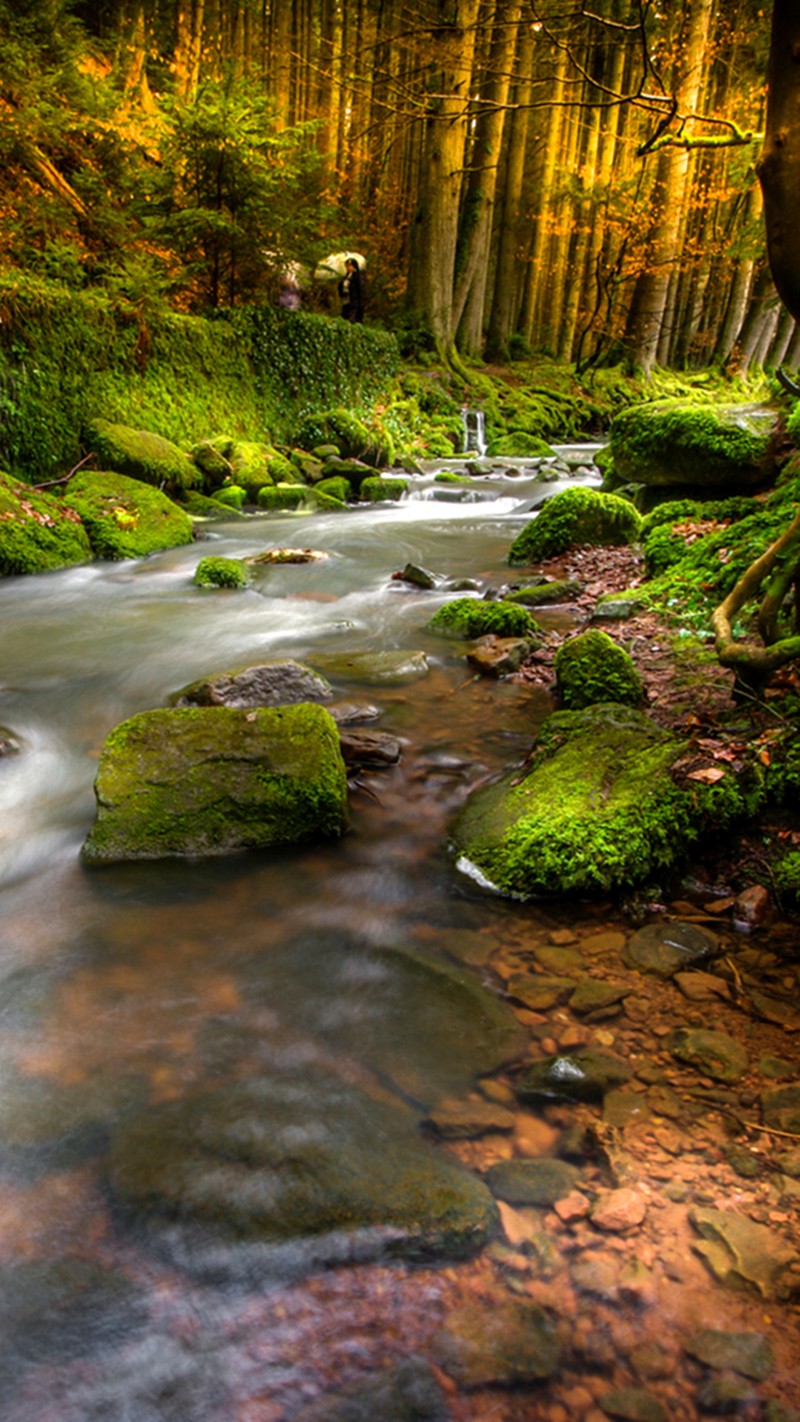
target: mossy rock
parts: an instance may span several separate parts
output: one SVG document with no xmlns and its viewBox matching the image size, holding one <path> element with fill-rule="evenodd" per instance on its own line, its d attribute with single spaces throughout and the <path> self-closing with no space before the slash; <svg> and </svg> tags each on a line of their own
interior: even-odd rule
<svg viewBox="0 0 800 1422">
<path fill-rule="evenodd" d="M 428 624 L 428 630 L 444 636 L 469 640 L 492 634 L 501 637 L 526 637 L 538 634 L 540 630 L 532 615 L 522 606 L 503 601 L 487 601 L 475 598 L 463 597 L 443 605 L 434 615 Z"/>
<path fill-rule="evenodd" d="M 239 511 L 221 502 L 216 498 L 197 493 L 192 491 L 182 499 L 181 506 L 192 518 L 206 519 L 211 518 L 245 518 L 246 516 Z"/>
<path fill-rule="evenodd" d="M 623 545 L 635 542 L 641 534 L 641 516 L 630 502 L 616 495 L 581 487 L 562 490 L 546 502 L 535 519 L 523 529 L 513 543 L 509 553 L 509 564 L 518 565 L 540 561 L 565 552 L 575 545 Z"/>
<path fill-rule="evenodd" d="M 769 472 L 771 443 L 777 421 L 777 411 L 758 405 L 711 405 L 675 399 L 634 405 L 616 414 L 610 425 L 609 442 L 616 474 L 625 480 L 652 486 L 686 485 L 694 488 L 745 489 L 763 486 Z"/>
<path fill-rule="evenodd" d="M 241 560 L 218 556 L 210 556 L 201 559 L 196 568 L 193 580 L 194 584 L 199 587 L 229 588 L 238 589 L 248 586 L 250 581 L 250 574 L 247 565 Z"/>
<path fill-rule="evenodd" d="M 635 706 L 640 705 L 643 699 L 643 683 L 628 652 L 604 632 L 596 629 L 589 629 L 563 643 L 556 653 L 554 664 L 559 698 L 565 709 L 575 710 L 602 702 L 611 702 Z"/>
<path fill-rule="evenodd" d="M 126 1212 L 153 1230 L 167 1224 L 166 1240 L 178 1229 L 196 1226 L 233 1246 L 258 1243 L 263 1271 L 295 1273 L 343 1258 L 387 1255 L 409 1259 L 460 1257 L 476 1252 L 498 1228 L 498 1212 L 490 1193 L 477 1176 L 423 1142 L 410 1112 L 339 1082 L 328 1070 L 295 1067 L 290 1073 L 266 1069 L 254 1080 L 233 1082 L 188 1099 L 166 1103 L 123 1123 L 112 1137 L 106 1175 L 113 1195 Z"/>
<path fill-rule="evenodd" d="M 559 711 L 547 719 L 525 774 L 516 769 L 493 785 L 475 792 L 453 826 L 453 844 L 466 869 L 470 866 L 500 892 L 525 897 L 578 893 L 605 894 L 644 883 L 680 864 L 705 830 L 722 830 L 751 812 L 753 800 L 731 771 L 716 786 L 682 788 L 670 773 L 686 747 L 634 708 L 603 703 L 580 711 Z"/>
<path fill-rule="evenodd" d="M 215 441 L 204 440 L 195 445 L 190 452 L 190 457 L 203 476 L 203 486 L 205 491 L 210 493 L 222 487 L 231 476 L 233 471 L 230 461 L 221 450 L 230 448 L 231 442 L 226 436 Z"/>
<path fill-rule="evenodd" d="M 306 482 L 302 472 L 291 459 L 278 451 L 272 450 L 268 455 L 265 469 L 275 484 L 288 484 L 305 485 Z"/>
<path fill-rule="evenodd" d="M 313 496 L 306 486 L 295 484 L 279 484 L 274 486 L 262 486 L 258 492 L 257 503 L 259 508 L 267 510 L 289 510 L 313 506 Z"/>
<path fill-rule="evenodd" d="M 359 498 L 363 501 L 372 503 L 388 501 L 398 501 L 407 493 L 408 487 L 407 481 L 400 478 L 383 478 L 379 476 L 372 476 L 364 479 L 360 485 Z"/>
<path fill-rule="evenodd" d="M 528 587 L 512 589 L 503 595 L 504 601 L 531 607 L 552 605 L 572 600 L 582 592 L 582 584 L 575 580 L 556 579 L 548 582 L 539 583 Z"/>
<path fill-rule="evenodd" d="M 125 425 L 97 419 L 90 423 L 85 432 L 85 440 L 90 449 L 96 454 L 100 467 L 157 487 L 173 497 L 179 497 L 183 492 L 193 489 L 202 490 L 204 479 L 202 472 L 179 447 L 163 437 L 144 430 L 137 430 Z"/>
<path fill-rule="evenodd" d="M 322 494 L 332 498 L 341 503 L 345 503 L 352 497 L 353 491 L 349 480 L 341 476 L 332 476 L 321 480 L 314 485 L 314 491 L 315 497 Z"/>
<path fill-rule="evenodd" d="M 163 709 L 140 713 L 114 729 L 103 745 L 95 783 L 97 819 L 83 847 L 83 858 L 94 863 L 169 857 L 221 855 L 242 849 L 259 849 L 343 834 L 347 826 L 347 784 L 336 722 L 320 705 L 298 705 L 249 711 L 224 707 Z"/>
<path fill-rule="evenodd" d="M 523 458 L 545 458 L 554 457 L 555 451 L 544 439 L 521 430 L 512 430 L 507 433 L 490 440 L 485 450 L 488 457 Z"/>
<path fill-rule="evenodd" d="M 51 497 L 0 473 L 0 576 L 31 574 L 91 561 L 93 553 L 86 530 L 79 515 L 69 503 Z"/>
<path fill-rule="evenodd" d="M 444 470 L 437 473 L 434 477 L 434 483 L 461 486 L 471 486 L 472 480 L 470 476 L 456 473 L 452 471 Z"/>
<path fill-rule="evenodd" d="M 188 513 L 159 490 L 117 473 L 84 470 L 73 476 L 66 487 L 64 500 L 83 521 L 95 557 L 113 560 L 144 557 L 156 551 L 189 543 L 193 536 L 192 522 Z"/>
</svg>

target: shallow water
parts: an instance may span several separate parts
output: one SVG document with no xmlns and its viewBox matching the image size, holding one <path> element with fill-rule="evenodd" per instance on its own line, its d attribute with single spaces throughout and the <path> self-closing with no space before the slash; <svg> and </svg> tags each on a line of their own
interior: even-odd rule
<svg viewBox="0 0 800 1422">
<path fill-rule="evenodd" d="M 261 1339 L 262 1275 L 250 1299 L 199 1285 L 116 1219 L 103 1190 L 102 1162 L 110 1134 L 127 1115 L 237 1074 L 324 1068 L 343 1080 L 378 1082 L 416 1106 L 467 1086 L 476 1061 L 456 1022 L 439 1019 L 424 996 L 410 1001 L 395 950 L 479 964 L 498 921 L 511 911 L 457 873 L 446 848 L 448 820 L 474 783 L 525 754 L 548 700 L 519 686 L 472 679 L 458 647 L 427 634 L 424 624 L 450 593 L 416 591 L 390 577 L 409 560 L 451 578 L 474 577 L 484 589 L 508 582 L 507 549 L 537 500 L 556 489 L 527 477 L 477 479 L 464 500 L 427 473 L 401 504 L 334 515 L 280 515 L 206 526 L 204 541 L 138 562 L 96 565 L 0 584 L 0 720 L 21 746 L 0 764 L 0 1162 L 5 1184 L 0 1226 L 0 1310 L 15 1338 L 4 1381 L 4 1418 L 33 1419 L 244 1417 L 257 1396 L 268 1419 L 263 1366 L 253 1369 L 252 1350 L 269 1352 L 267 1395 L 290 1409 L 323 1385 L 304 1367 L 301 1385 L 278 1359 L 292 1337 Z M 334 682 L 340 699 L 369 701 L 381 710 L 377 727 L 401 737 L 402 764 L 352 786 L 352 829 L 340 843 L 201 863 L 162 862 L 87 870 L 78 855 L 95 813 L 92 784 L 101 742 L 114 725 L 139 710 L 163 705 L 184 685 L 208 673 L 276 659 L 389 647 L 425 651 L 429 675 L 396 688 Z M 191 584 L 195 565 L 209 552 L 238 557 L 287 544 L 324 550 L 326 561 L 265 568 L 246 592 L 200 591 Z M 63 1263 L 103 1271 L 99 1293 L 90 1280 L 85 1290 L 46 1271 Z M 256 1266 L 233 1251 L 222 1272 L 242 1288 Z M 353 1309 L 360 1290 L 356 1269 L 343 1275 Z M 314 1281 L 294 1308 L 312 1308 Z M 106 1297 L 110 1279 L 120 1284 L 120 1297 Z"/>
</svg>

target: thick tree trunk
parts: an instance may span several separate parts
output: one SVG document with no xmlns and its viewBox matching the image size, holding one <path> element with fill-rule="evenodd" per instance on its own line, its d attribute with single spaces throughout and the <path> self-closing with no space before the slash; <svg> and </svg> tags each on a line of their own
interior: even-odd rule
<svg viewBox="0 0 800 1422">
<path fill-rule="evenodd" d="M 655 363 L 667 299 L 672 268 L 679 255 L 679 238 L 683 216 L 683 201 L 692 155 L 688 149 L 669 145 L 659 149 L 657 172 L 652 202 L 653 220 L 648 245 L 646 268 L 638 281 L 634 304 L 635 317 L 628 333 L 633 363 L 648 375 Z M 712 11 L 712 0 L 692 0 L 685 22 L 686 30 L 676 89 L 676 100 L 681 114 L 692 113 L 696 108 L 702 81 L 702 69 L 706 54 Z"/>
<path fill-rule="evenodd" d="M 429 42 L 436 57 L 436 74 L 431 78 L 435 89 L 426 124 L 423 182 L 416 243 L 417 259 L 410 276 L 408 296 L 411 308 L 428 324 L 440 355 L 448 362 L 455 358 L 453 315 L 453 302 L 459 209 L 471 96 L 472 64 L 479 0 L 438 0 L 435 6 Z"/>
<path fill-rule="evenodd" d="M 768 79 L 767 121 L 765 142 L 759 165 L 759 176 L 763 190 L 769 260 L 774 282 L 783 301 L 796 319 L 800 319 L 800 7 L 795 0 L 774 0 Z"/>
<path fill-rule="evenodd" d="M 529 117 L 528 107 L 532 89 L 531 73 L 534 47 L 533 30 L 528 24 L 519 29 L 519 48 L 517 58 L 517 79 L 509 128 L 506 169 L 493 295 L 490 305 L 487 347 L 489 353 L 505 353 L 513 325 L 517 299 L 515 275 L 519 237 L 521 203 L 528 147 Z"/>
</svg>

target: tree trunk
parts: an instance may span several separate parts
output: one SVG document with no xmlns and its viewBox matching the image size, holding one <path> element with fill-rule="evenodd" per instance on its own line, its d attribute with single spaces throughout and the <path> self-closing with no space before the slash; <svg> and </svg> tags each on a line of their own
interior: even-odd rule
<svg viewBox="0 0 800 1422">
<path fill-rule="evenodd" d="M 692 157 L 689 150 L 668 144 L 659 150 L 653 199 L 653 221 L 649 237 L 645 269 L 638 281 L 634 304 L 635 318 L 628 332 L 633 364 L 649 375 L 655 363 L 662 323 L 668 295 L 671 269 L 678 256 L 684 194 Z M 688 15 L 684 17 L 685 28 L 676 86 L 676 100 L 681 114 L 691 113 L 696 109 L 709 34 L 713 0 L 692 0 Z"/>
<path fill-rule="evenodd" d="M 534 41 L 532 28 L 526 24 L 518 29 L 517 81 L 510 120 L 507 148 L 507 159 L 493 297 L 490 306 L 487 347 L 490 353 L 505 353 L 513 325 L 517 295 L 514 274 L 517 263 L 521 202 L 528 145 L 529 119 L 528 105 L 531 97 Z"/>
<path fill-rule="evenodd" d="M 772 35 L 768 73 L 768 99 L 765 143 L 759 164 L 759 176 L 763 192 L 769 262 L 775 284 L 782 299 L 795 318 L 800 320 L 800 9 L 795 0 L 773 0 Z"/>
</svg>

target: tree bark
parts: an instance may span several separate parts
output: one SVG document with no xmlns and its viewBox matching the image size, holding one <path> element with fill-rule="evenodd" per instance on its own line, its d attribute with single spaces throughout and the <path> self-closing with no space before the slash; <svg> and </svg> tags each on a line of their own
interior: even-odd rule
<svg viewBox="0 0 800 1422">
<path fill-rule="evenodd" d="M 795 0 L 774 0 L 768 78 L 767 120 L 765 142 L 759 164 L 759 176 L 763 192 L 769 262 L 775 284 L 782 300 L 796 319 L 800 319 L 800 9 Z"/>
</svg>

